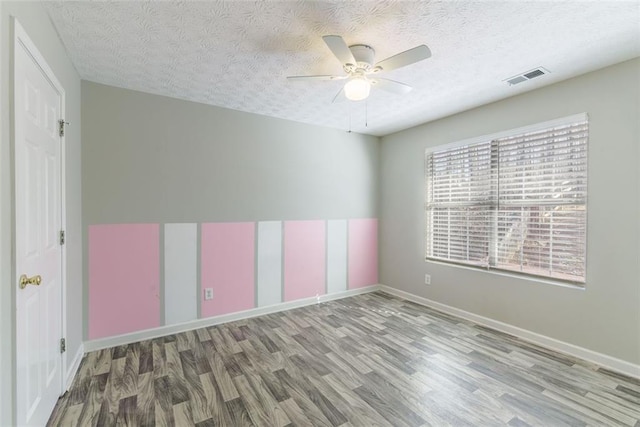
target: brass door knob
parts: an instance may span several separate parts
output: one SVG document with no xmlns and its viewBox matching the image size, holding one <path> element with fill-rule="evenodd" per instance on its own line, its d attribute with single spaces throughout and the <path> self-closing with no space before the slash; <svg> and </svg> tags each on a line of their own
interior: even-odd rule
<svg viewBox="0 0 640 427">
<path fill-rule="evenodd" d="M 34 276 L 29 278 L 24 274 L 20 276 L 19 281 L 19 287 L 20 289 L 24 289 L 27 285 L 32 285 L 39 286 L 41 283 L 41 276 L 39 275 Z"/>
</svg>

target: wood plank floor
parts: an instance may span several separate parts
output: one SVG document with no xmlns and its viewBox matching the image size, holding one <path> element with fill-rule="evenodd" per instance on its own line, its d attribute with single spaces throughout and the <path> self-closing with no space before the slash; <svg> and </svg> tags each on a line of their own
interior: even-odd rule
<svg viewBox="0 0 640 427">
<path fill-rule="evenodd" d="M 501 426 L 574 426 L 595 425 L 640 427 L 640 380 L 625 377 L 503 334 L 383 293 L 376 292 L 85 354 L 71 389 L 59 401 L 48 425 L 79 426 L 218 426 Z"/>
</svg>

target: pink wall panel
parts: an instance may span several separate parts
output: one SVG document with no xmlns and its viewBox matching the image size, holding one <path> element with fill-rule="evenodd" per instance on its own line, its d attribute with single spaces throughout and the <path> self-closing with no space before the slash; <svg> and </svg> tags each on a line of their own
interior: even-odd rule
<svg viewBox="0 0 640 427">
<path fill-rule="evenodd" d="M 94 339 L 142 330 L 160 326 L 160 317 L 159 224 L 119 224 L 117 225 L 95 225 L 89 227 L 89 339 Z"/>
<path fill-rule="evenodd" d="M 325 294 L 326 270 L 326 240 L 325 221 L 286 221 L 284 227 L 284 300 L 288 301 Z"/>
<path fill-rule="evenodd" d="M 376 219 L 355 219 L 349 221 L 348 230 L 348 285 L 349 289 L 358 288 L 378 283 L 378 257 L 377 232 L 378 224 Z"/>
<path fill-rule="evenodd" d="M 254 270 L 255 248 L 255 223 L 208 223 L 202 224 L 201 251 L 201 281 L 202 285 L 201 304 L 201 311 L 202 317 L 207 317 L 240 311 L 254 308 L 255 302 Z M 204 288 L 213 288 L 213 299 L 204 301 Z"/>
</svg>

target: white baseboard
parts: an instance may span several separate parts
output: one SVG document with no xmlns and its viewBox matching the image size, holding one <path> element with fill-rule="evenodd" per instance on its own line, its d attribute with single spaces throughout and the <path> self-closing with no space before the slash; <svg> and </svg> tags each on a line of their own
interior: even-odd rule
<svg viewBox="0 0 640 427">
<path fill-rule="evenodd" d="M 66 375 L 67 388 L 74 377 L 84 353 L 120 345 L 124 345 L 132 343 L 196 329 L 273 313 L 314 304 L 381 290 L 387 293 L 473 322 L 517 337 L 534 344 L 540 345 L 555 351 L 579 358 L 616 372 L 640 379 L 640 366 L 623 360 L 568 343 L 505 323 L 444 304 L 400 290 L 383 285 L 373 285 L 367 287 L 314 297 L 228 314 L 201 319 L 174 325 L 169 325 L 147 330 L 100 339 L 86 341 L 80 347 Z"/>
<path fill-rule="evenodd" d="M 640 379 L 640 365 L 635 364 L 610 356 L 568 343 L 521 328 L 444 304 L 381 284 L 379 289 L 389 294 L 441 311 L 508 334 L 513 335 L 524 340 L 547 348 L 562 353 L 579 358 L 616 372 L 632 377 Z"/>
<path fill-rule="evenodd" d="M 81 343 L 71 363 L 67 363 L 68 368 L 65 374 L 65 390 L 69 389 L 78 370 L 83 357 L 85 351 L 83 342 Z"/>
<path fill-rule="evenodd" d="M 195 320 L 188 322 L 173 325 L 169 325 L 151 329 L 105 338 L 87 341 L 84 342 L 84 351 L 89 352 L 120 345 L 124 345 L 136 342 L 160 337 L 196 329 L 273 313 L 314 304 L 348 297 L 352 296 L 376 291 L 381 289 L 380 285 L 373 285 L 365 287 L 329 294 L 287 302 L 277 304 L 265 307 L 259 307 L 244 311 Z"/>
</svg>

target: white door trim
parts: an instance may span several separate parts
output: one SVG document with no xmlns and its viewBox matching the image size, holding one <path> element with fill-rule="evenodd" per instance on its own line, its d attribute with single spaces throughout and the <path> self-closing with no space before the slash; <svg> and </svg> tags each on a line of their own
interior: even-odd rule
<svg viewBox="0 0 640 427">
<path fill-rule="evenodd" d="M 62 119 L 65 119 L 65 92 L 62 85 L 34 43 L 16 18 L 12 17 L 14 36 L 14 42 L 12 59 L 13 63 L 14 80 L 12 86 L 15 99 L 15 51 L 21 45 L 39 67 L 44 75 L 60 95 L 61 103 L 60 110 Z M 66 164 L 65 160 L 66 154 L 65 136 L 61 138 L 60 154 L 60 175 L 61 228 L 66 231 Z M 61 246 L 61 306 L 62 317 L 61 322 L 62 336 L 66 337 L 67 328 L 66 321 L 66 284 L 67 280 L 66 269 L 66 244 Z M 68 365 L 68 352 L 64 352 L 61 358 L 61 377 L 60 394 L 63 394 L 67 386 L 66 381 Z M 12 251 L 15 255 L 15 219 L 13 227 Z M 15 159 L 11 159 L 12 177 L 15 181 Z M 12 314 L 14 333 L 17 327 L 15 309 Z M 12 206 L 15 206 L 15 188 L 12 187 Z M 15 134 L 12 138 L 12 151 L 15 151 Z M 17 279 L 14 275 L 12 284 L 16 287 Z M 16 392 L 17 384 L 14 384 L 14 396 Z M 17 272 L 14 258 L 13 269 Z M 15 121 L 15 112 L 11 122 Z M 14 358 L 17 350 L 14 347 Z M 15 294 L 14 296 L 14 308 L 15 306 Z"/>
</svg>

